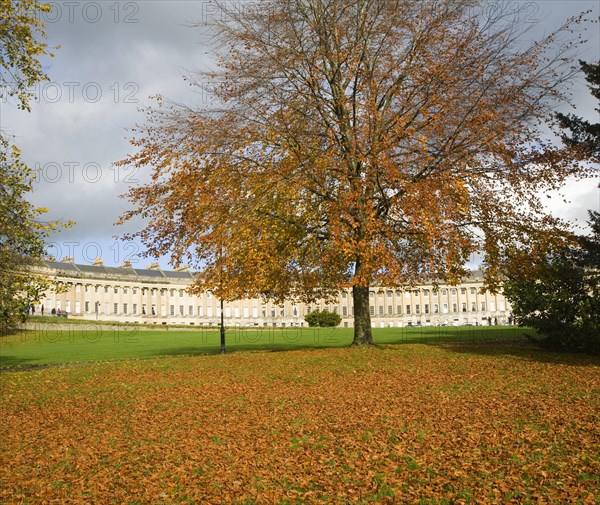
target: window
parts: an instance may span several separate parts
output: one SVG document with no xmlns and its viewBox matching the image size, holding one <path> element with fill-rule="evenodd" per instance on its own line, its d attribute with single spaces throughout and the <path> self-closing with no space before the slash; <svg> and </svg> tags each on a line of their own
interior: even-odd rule
<svg viewBox="0 0 600 505">
<path fill-rule="evenodd" d="M 80 307 L 80 303 L 81 302 L 77 301 L 75 303 L 75 312 L 76 314 L 80 314 L 81 309 Z"/>
<path fill-rule="evenodd" d="M 391 316 L 393 315 L 393 307 L 394 306 L 390 305 L 388 307 L 388 315 Z"/>
<path fill-rule="evenodd" d="M 175 315 L 175 307 L 174 305 L 170 305 L 170 315 L 173 316 Z"/>
<path fill-rule="evenodd" d="M 348 313 L 347 308 L 346 306 L 343 306 L 342 311 L 343 316 L 346 317 Z"/>
<path fill-rule="evenodd" d="M 485 302 L 481 302 L 481 311 L 484 312 L 486 311 L 486 304 Z"/>
<path fill-rule="evenodd" d="M 434 304 L 434 313 L 437 314 L 439 313 L 439 306 L 438 304 Z"/>
<path fill-rule="evenodd" d="M 105 286 L 104 288 L 104 292 L 107 293 L 108 293 L 108 288 L 109 290 L 108 286 Z"/>
<path fill-rule="evenodd" d="M 193 307 L 194 309 L 193 305 L 189 305 L 188 308 L 188 314 L 189 316 L 193 316 Z"/>
<path fill-rule="evenodd" d="M 473 288 L 470 288 L 470 294 L 474 295 L 475 293 L 476 295 L 476 291 L 475 288 L 471 287 Z"/>
<path fill-rule="evenodd" d="M 123 293 L 126 294 L 128 293 L 128 288 L 126 287 L 123 288 Z"/>
<path fill-rule="evenodd" d="M 472 312 L 476 312 L 476 302 L 472 302 L 471 305 L 471 310 Z"/>
<path fill-rule="evenodd" d="M 146 304 L 142 304 L 142 315 L 146 315 L 147 313 L 147 308 Z"/>
<path fill-rule="evenodd" d="M 429 304 L 425 304 L 424 307 L 425 314 L 429 314 L 430 312 L 430 306 Z"/>
<path fill-rule="evenodd" d="M 465 312 L 467 312 L 467 305 L 466 303 L 462 303 L 462 310 L 463 314 Z"/>
<path fill-rule="evenodd" d="M 416 314 L 420 314 L 420 304 L 416 304 L 415 308 L 415 312 Z"/>
<path fill-rule="evenodd" d="M 86 292 L 88 292 L 89 286 L 90 285 L 85 285 L 84 290 Z"/>
<path fill-rule="evenodd" d="M 91 302 L 87 301 L 86 301 L 84 305 L 85 312 L 88 313 L 89 313 L 89 309 L 90 307 L 89 303 Z"/>
<path fill-rule="evenodd" d="M 375 292 L 371 291 L 369 293 L 370 298 L 374 298 L 374 293 Z"/>
<path fill-rule="evenodd" d="M 445 303 L 443 305 L 443 313 L 448 313 L 448 305 L 449 304 Z"/>
<path fill-rule="evenodd" d="M 181 305 L 179 307 L 179 315 L 183 316 L 184 314 L 184 307 L 185 306 Z"/>
<path fill-rule="evenodd" d="M 411 307 L 410 305 L 406 305 L 406 314 L 409 315 L 411 314 Z"/>
<path fill-rule="evenodd" d="M 132 307 L 132 313 L 135 315 L 137 315 L 138 311 L 137 313 L 137 304 L 134 303 Z"/>
<path fill-rule="evenodd" d="M 132 292 L 134 295 L 137 294 L 137 288 L 133 288 L 132 291 Z"/>
<path fill-rule="evenodd" d="M 81 292 L 81 284 L 76 284 L 75 287 L 75 292 L 77 293 Z"/>
<path fill-rule="evenodd" d="M 447 289 L 443 289 L 442 291 L 442 295 L 445 295 L 443 296 L 447 295 Z"/>
<path fill-rule="evenodd" d="M 114 312 L 114 314 L 118 314 L 118 303 L 114 303 L 114 308 L 113 306 Z"/>
<path fill-rule="evenodd" d="M 156 305 L 152 304 L 151 308 L 151 312 L 154 317 L 156 314 Z"/>
<path fill-rule="evenodd" d="M 454 295 L 458 294 L 457 293 L 457 292 L 456 288 L 452 288 L 451 290 L 451 294 Z"/>
<path fill-rule="evenodd" d="M 285 311 L 284 307 L 281 307 L 280 310 L 280 316 L 284 317 L 283 316 L 285 315 Z"/>
<path fill-rule="evenodd" d="M 454 303 L 452 304 L 453 310 L 452 308 L 454 314 L 455 313 L 458 311 L 457 304 L 458 303 Z"/>
<path fill-rule="evenodd" d="M 379 309 L 379 315 L 382 316 L 384 315 L 384 306 L 381 306 L 380 304 Z"/>
<path fill-rule="evenodd" d="M 207 292 L 206 293 L 206 298 L 210 299 L 211 297 L 211 292 L 209 291 Z"/>
<path fill-rule="evenodd" d="M 172 289 L 170 291 L 170 297 L 174 297 L 175 291 L 176 290 Z"/>
<path fill-rule="evenodd" d="M 402 307 L 401 305 L 397 305 L 397 313 L 398 315 L 402 314 Z"/>
<path fill-rule="evenodd" d="M 388 298 L 392 298 L 393 293 L 391 292 L 393 291 L 387 291 L 387 296 Z"/>
<path fill-rule="evenodd" d="M 347 293 L 348 292 L 344 291 L 342 293 L 342 298 L 345 299 L 347 298 Z"/>
<path fill-rule="evenodd" d="M 271 317 L 275 317 L 276 316 L 276 312 L 275 308 L 272 308 L 271 311 Z"/>
<path fill-rule="evenodd" d="M 118 294 L 118 287 L 114 287 L 114 294 Z"/>
<path fill-rule="evenodd" d="M 372 304 L 370 307 L 370 315 L 373 316 L 375 315 L 375 308 Z"/>
<path fill-rule="evenodd" d="M 127 303 L 124 303 L 123 306 L 123 312 L 126 316 L 128 313 L 128 307 Z"/>
<path fill-rule="evenodd" d="M 184 295 L 184 290 L 180 289 L 182 290 L 179 290 L 179 297 L 183 297 Z"/>
<path fill-rule="evenodd" d="M 99 286 L 95 286 L 95 293 L 97 293 L 99 289 Z"/>
<path fill-rule="evenodd" d="M 198 306 L 197 311 L 198 316 L 201 317 L 203 316 L 203 308 L 202 306 Z"/>
<path fill-rule="evenodd" d="M 466 294 L 466 288 L 461 288 L 461 294 L 464 295 Z"/>
</svg>

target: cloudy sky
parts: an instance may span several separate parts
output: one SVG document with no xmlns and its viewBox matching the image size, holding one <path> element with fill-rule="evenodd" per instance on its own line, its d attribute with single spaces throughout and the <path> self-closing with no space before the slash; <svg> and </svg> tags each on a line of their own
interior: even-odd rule
<svg viewBox="0 0 600 505">
<path fill-rule="evenodd" d="M 75 220 L 76 226 L 52 237 L 48 252 L 57 257 L 74 256 L 77 263 L 90 263 L 96 256 L 102 256 L 106 265 L 118 265 L 128 258 L 141 267 L 151 261 L 135 256 L 143 250 L 139 244 L 124 242 L 113 237 L 134 230 L 138 222 L 121 228 L 112 225 L 129 206 L 120 196 L 130 186 L 144 180 L 146 175 L 114 167 L 113 162 L 124 158 L 130 150 L 128 129 L 144 119 L 139 109 L 152 103 L 150 97 L 158 93 L 171 100 L 188 104 L 203 104 L 208 98 L 188 86 L 182 77 L 196 70 L 210 68 L 214 51 L 210 23 L 217 15 L 210 0 L 166 1 L 86 1 L 49 1 L 53 11 L 41 17 L 46 23 L 49 46 L 60 46 L 55 57 L 45 62 L 51 81 L 38 86 L 38 98 L 33 104 L 31 113 L 20 111 L 9 100 L 0 104 L 0 125 L 4 131 L 13 134 L 26 162 L 37 171 L 37 180 L 31 199 L 35 204 L 50 208 L 49 219 Z M 596 20 L 600 13 L 598 0 L 524 2 L 527 20 L 535 22 L 535 34 L 547 33 L 567 18 L 590 8 Z M 584 223 L 589 208 L 600 210 L 600 196 L 596 180 L 570 184 L 563 191 L 569 203 L 554 198 L 549 205 L 554 214 L 574 222 Z M 578 115 L 597 121 L 593 100 L 582 80 L 576 85 L 574 99 Z M 597 62 L 600 52 L 599 24 L 593 24 L 585 34 L 589 40 L 581 49 L 580 59 Z M 167 259 L 163 258 L 160 265 L 167 267 Z"/>
</svg>

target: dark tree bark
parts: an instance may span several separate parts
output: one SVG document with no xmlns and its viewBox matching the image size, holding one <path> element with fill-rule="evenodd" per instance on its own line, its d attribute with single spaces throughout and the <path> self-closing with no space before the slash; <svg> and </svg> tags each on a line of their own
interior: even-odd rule
<svg viewBox="0 0 600 505">
<path fill-rule="evenodd" d="M 373 343 L 371 325 L 370 307 L 369 298 L 369 286 L 353 286 L 354 318 L 354 337 L 352 345 L 357 346 L 372 345 Z"/>
</svg>

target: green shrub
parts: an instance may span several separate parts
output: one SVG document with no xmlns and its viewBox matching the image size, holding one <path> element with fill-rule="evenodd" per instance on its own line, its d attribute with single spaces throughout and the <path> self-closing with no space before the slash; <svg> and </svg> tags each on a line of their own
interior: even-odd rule
<svg viewBox="0 0 600 505">
<path fill-rule="evenodd" d="M 341 322 L 342 318 L 337 313 L 324 310 L 322 311 L 313 311 L 305 316 L 305 320 L 309 325 L 311 327 L 333 327 L 338 326 Z"/>
</svg>

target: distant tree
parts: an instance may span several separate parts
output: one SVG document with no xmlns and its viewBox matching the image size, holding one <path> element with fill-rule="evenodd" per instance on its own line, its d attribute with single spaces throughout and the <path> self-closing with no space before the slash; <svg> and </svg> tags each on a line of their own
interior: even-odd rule
<svg viewBox="0 0 600 505">
<path fill-rule="evenodd" d="M 313 311 L 305 316 L 305 320 L 309 325 L 311 327 L 334 327 L 338 326 L 341 322 L 342 318 L 337 313 L 325 310 L 320 311 Z"/>
<path fill-rule="evenodd" d="M 600 122 L 592 123 L 572 114 L 566 115 L 558 112 L 557 116 L 561 127 L 566 130 L 569 130 L 570 134 L 564 133 L 562 136 L 564 142 L 569 145 L 580 149 L 584 155 L 599 163 L 600 163 Z M 600 61 L 594 64 L 590 64 L 580 60 L 580 66 L 585 75 L 587 81 L 592 94 L 600 103 Z M 600 105 L 594 109 L 600 115 Z"/>
<path fill-rule="evenodd" d="M 525 275 L 517 268 L 509 275 L 509 279 L 504 286 L 505 293 L 511 302 L 514 314 L 518 323 L 536 329 L 541 338 L 540 344 L 558 350 L 600 352 L 600 212 L 590 211 L 590 224 L 592 231 L 589 236 L 579 237 L 573 245 L 566 246 L 536 261 L 535 268 Z"/>
<path fill-rule="evenodd" d="M 569 35 L 581 15 L 538 42 L 528 42 L 513 2 L 498 2 L 491 10 L 485 1 L 451 0 L 266 0 L 253 3 L 253 9 L 225 10 L 216 38 L 221 50 L 218 70 L 189 76 L 203 94 L 212 93 L 216 104 L 203 110 L 169 104 L 159 98 L 158 107 L 149 110 L 146 124 L 136 129 L 132 143 L 138 151 L 120 163 L 154 171 L 149 184 L 131 188 L 127 196 L 135 208 L 122 217 L 121 222 L 140 215 L 148 226 L 127 238 L 139 237 L 152 257 L 170 253 L 173 263 L 187 262 L 197 266 L 196 291 L 212 290 L 228 300 L 255 294 L 279 301 L 289 297 L 310 301 L 329 296 L 344 287 L 352 287 L 354 314 L 354 345 L 372 344 L 369 285 L 406 286 L 426 276 L 457 284 L 466 273 L 465 264 L 473 252 L 484 252 L 487 287 L 497 286 L 505 251 L 518 244 L 557 240 L 566 227 L 545 213 L 539 194 L 558 188 L 568 177 L 586 174 L 572 150 L 551 145 L 543 128 L 565 96 L 574 71 L 569 64 L 579 41 Z"/>
<path fill-rule="evenodd" d="M 47 278 L 33 274 L 30 268 L 43 254 L 45 237 L 58 223 L 44 223 L 38 219 L 47 210 L 30 205 L 26 197 L 32 188 L 32 172 L 20 159 L 20 152 L 7 136 L 4 131 L 0 130 L 0 332 L 4 332 L 26 316 L 31 304 L 38 301 L 42 293 L 53 285 Z M 6 101 L 15 96 L 19 109 L 30 110 L 30 100 L 33 96 L 32 87 L 38 82 L 47 79 L 39 59 L 45 55 L 51 56 L 42 40 L 45 34 L 39 13 L 50 10 L 50 6 L 33 0 L 1 0 L 0 5 L 0 101 Z"/>
</svg>

